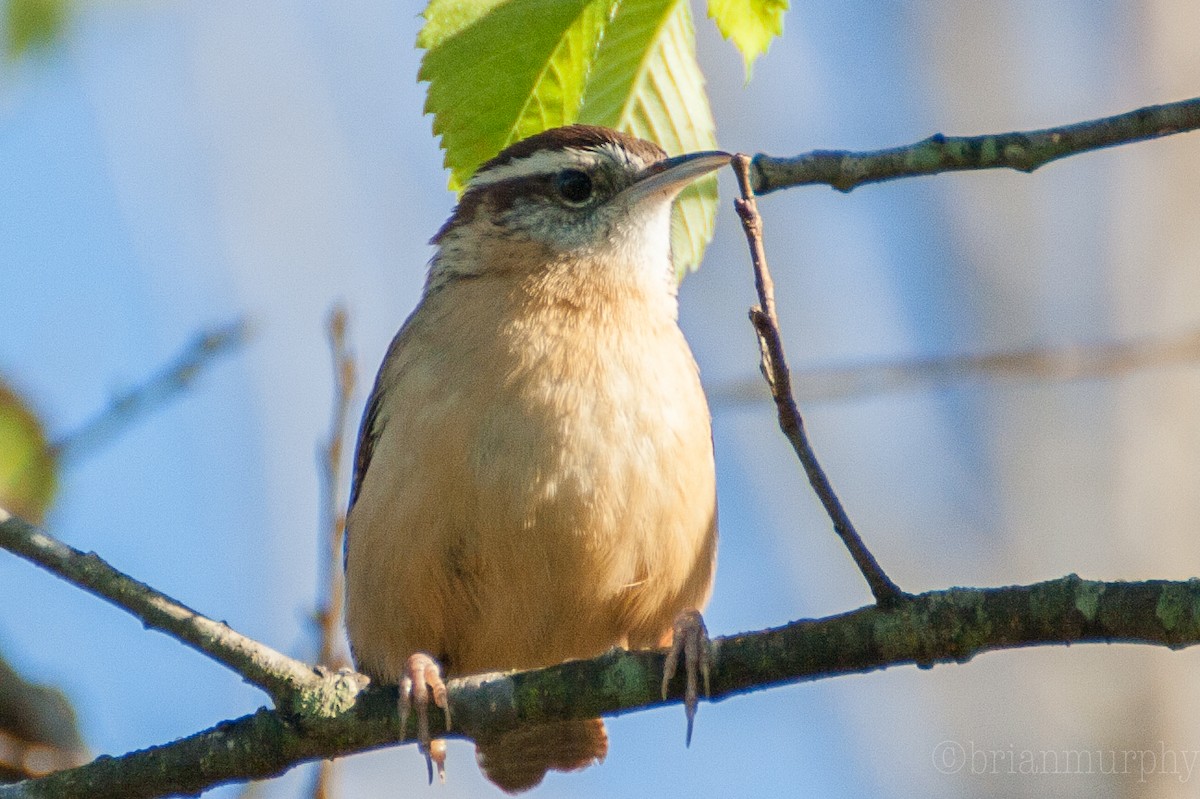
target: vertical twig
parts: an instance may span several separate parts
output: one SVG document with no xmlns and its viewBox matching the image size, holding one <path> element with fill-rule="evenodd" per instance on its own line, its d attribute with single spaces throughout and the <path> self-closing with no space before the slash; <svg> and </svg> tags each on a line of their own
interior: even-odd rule
<svg viewBox="0 0 1200 799">
<path fill-rule="evenodd" d="M 319 762 L 314 773 L 314 778 L 310 795 L 312 799 L 334 799 L 335 795 L 334 785 L 336 776 L 337 760 L 327 759 Z"/>
<path fill-rule="evenodd" d="M 237 794 L 237 799 L 258 799 L 262 794 L 263 787 L 265 783 L 262 781 L 252 781 L 244 784 Z"/>
<path fill-rule="evenodd" d="M 327 325 L 334 376 L 334 400 L 329 437 L 318 453 L 322 498 L 322 540 L 325 551 L 318 591 L 321 597 L 316 614 L 319 635 L 318 664 L 338 669 L 349 664 L 339 644 L 340 639 L 344 583 L 342 560 L 345 513 L 341 494 L 343 453 L 345 448 L 345 434 L 350 404 L 356 381 L 356 367 L 346 343 L 347 312 L 340 304 L 331 311 Z"/>
<path fill-rule="evenodd" d="M 318 591 L 321 598 L 315 614 L 319 638 L 317 663 L 335 669 L 349 666 L 349 661 L 340 644 L 344 594 L 343 545 L 346 518 L 341 494 L 343 453 L 349 408 L 356 381 L 355 363 L 346 345 L 347 311 L 339 304 L 330 312 L 327 329 L 331 352 L 334 380 L 334 400 L 329 437 L 317 454 L 322 494 L 322 541 L 326 554 L 322 560 L 321 581 Z M 323 760 L 317 766 L 311 792 L 312 799 L 329 799 L 333 794 L 335 761 Z"/>
<path fill-rule="evenodd" d="M 896 601 L 904 595 L 900 588 L 889 578 L 862 541 L 815 456 L 807 437 L 803 422 L 792 392 L 790 371 L 786 361 L 775 307 L 773 282 L 767 264 L 762 239 L 762 221 L 757 209 L 749 172 L 752 159 L 743 154 L 737 154 L 732 162 L 742 196 L 735 200 L 735 207 L 742 223 L 750 249 L 756 288 L 760 304 L 750 309 L 750 319 L 756 331 L 760 347 L 762 370 L 776 405 L 780 427 L 792 445 L 803 466 L 810 483 L 832 521 L 835 530 L 844 543 L 867 582 L 878 604 L 885 605 Z"/>
</svg>

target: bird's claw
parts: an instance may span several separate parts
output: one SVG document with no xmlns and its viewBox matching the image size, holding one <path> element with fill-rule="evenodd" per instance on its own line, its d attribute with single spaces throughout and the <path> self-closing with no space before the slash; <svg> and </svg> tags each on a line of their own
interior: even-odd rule
<svg viewBox="0 0 1200 799">
<path fill-rule="evenodd" d="M 664 667 L 662 686 L 662 697 L 666 699 L 670 681 L 675 675 L 681 653 L 683 655 L 686 684 L 684 699 L 687 722 L 686 743 L 689 747 L 699 698 L 698 689 L 699 676 L 703 677 L 705 697 L 710 696 L 711 644 L 703 618 L 697 610 L 691 609 L 680 613 L 673 623 L 671 644 Z"/>
<path fill-rule="evenodd" d="M 420 751 L 425 755 L 430 783 L 432 783 L 435 763 L 440 781 L 445 782 L 445 764 L 446 750 L 444 741 L 431 741 L 428 714 L 431 694 L 434 705 L 444 710 L 446 730 L 451 727 L 451 718 L 446 687 L 438 663 L 431 657 L 423 653 L 416 653 L 407 659 L 399 684 L 398 708 L 402 730 L 406 729 L 409 713 L 415 709 L 417 720 L 417 738 Z"/>
</svg>

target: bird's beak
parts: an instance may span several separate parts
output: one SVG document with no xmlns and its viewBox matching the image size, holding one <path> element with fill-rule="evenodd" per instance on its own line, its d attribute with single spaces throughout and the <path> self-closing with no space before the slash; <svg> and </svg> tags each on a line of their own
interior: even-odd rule
<svg viewBox="0 0 1200 799">
<path fill-rule="evenodd" d="M 677 156 L 654 163 L 643 170 L 638 176 L 634 183 L 622 192 L 630 203 L 634 204 L 651 196 L 656 196 L 666 199 L 672 199 L 687 186 L 699 178 L 729 164 L 732 157 L 729 153 L 718 151 L 704 151 Z"/>
</svg>

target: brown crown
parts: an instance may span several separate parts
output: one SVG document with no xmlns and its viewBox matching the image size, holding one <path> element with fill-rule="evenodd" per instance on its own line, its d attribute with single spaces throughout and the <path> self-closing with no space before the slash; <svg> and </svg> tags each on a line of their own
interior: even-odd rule
<svg viewBox="0 0 1200 799">
<path fill-rule="evenodd" d="M 541 151 L 558 151 L 570 148 L 581 149 L 595 148 L 607 144 L 614 144 L 622 147 L 648 164 L 666 158 L 666 153 L 657 144 L 605 127 L 578 124 L 547 130 L 512 144 L 477 169 L 476 175 Z"/>
</svg>

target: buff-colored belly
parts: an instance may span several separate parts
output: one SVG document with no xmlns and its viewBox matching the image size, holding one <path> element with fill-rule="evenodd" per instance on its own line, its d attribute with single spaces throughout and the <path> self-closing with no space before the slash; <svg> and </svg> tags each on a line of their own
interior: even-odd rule
<svg viewBox="0 0 1200 799">
<path fill-rule="evenodd" d="M 691 356 L 673 321 L 649 339 L 661 352 L 623 353 L 624 330 L 586 351 L 558 349 L 543 338 L 530 345 L 523 367 L 500 369 L 486 352 L 447 352 L 434 363 L 399 363 L 392 388 L 398 401 L 389 409 L 349 524 L 347 630 L 360 668 L 382 679 L 395 679 L 408 655 L 423 650 L 442 660 L 448 674 L 531 667 L 595 655 L 614 646 L 656 646 L 681 609 L 702 607 L 710 591 L 716 539 L 715 488 L 708 412 Z"/>
</svg>

